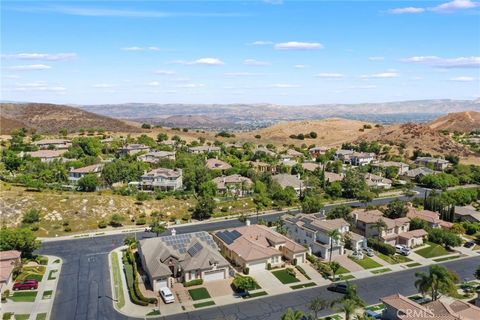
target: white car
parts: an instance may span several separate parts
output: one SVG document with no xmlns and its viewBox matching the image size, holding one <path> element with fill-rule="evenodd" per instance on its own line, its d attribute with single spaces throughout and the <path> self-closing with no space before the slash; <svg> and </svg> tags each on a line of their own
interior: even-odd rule
<svg viewBox="0 0 480 320">
<path fill-rule="evenodd" d="M 403 245 L 396 245 L 395 248 L 397 253 L 405 256 L 408 256 L 411 252 L 409 248 Z"/>
<path fill-rule="evenodd" d="M 362 260 L 364 258 L 364 254 L 360 251 L 354 251 L 351 255 L 351 257 L 355 259 Z"/>
<path fill-rule="evenodd" d="M 163 300 L 166 304 L 175 302 L 175 299 L 173 294 L 169 288 L 167 287 L 164 287 L 160 288 L 160 294 Z"/>
</svg>

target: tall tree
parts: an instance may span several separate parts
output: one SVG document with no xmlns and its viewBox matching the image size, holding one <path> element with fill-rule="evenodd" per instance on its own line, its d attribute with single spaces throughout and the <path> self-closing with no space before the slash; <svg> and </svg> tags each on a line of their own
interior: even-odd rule
<svg viewBox="0 0 480 320">
<path fill-rule="evenodd" d="M 305 306 L 312 312 L 311 317 L 316 320 L 317 320 L 320 312 L 326 308 L 330 306 L 330 302 L 326 300 L 319 297 L 317 297 L 313 299 Z"/>
<path fill-rule="evenodd" d="M 330 231 L 326 234 L 330 237 L 330 246 L 329 263 L 330 263 L 332 259 L 332 255 L 333 251 L 334 242 L 338 242 L 341 238 L 342 235 L 338 229 L 335 229 Z"/>
<path fill-rule="evenodd" d="M 288 308 L 286 312 L 282 315 L 281 320 L 299 320 L 303 319 L 304 315 L 305 314 L 301 311 L 292 309 L 293 308 Z"/>
<path fill-rule="evenodd" d="M 432 299 L 436 300 L 442 295 L 450 295 L 455 294 L 456 290 L 456 286 L 455 284 L 458 280 L 458 276 L 446 268 L 442 266 L 438 265 L 434 265 L 429 268 L 428 272 L 418 272 L 415 274 L 418 279 L 415 282 L 415 286 L 424 296 L 428 291 Z"/>
</svg>

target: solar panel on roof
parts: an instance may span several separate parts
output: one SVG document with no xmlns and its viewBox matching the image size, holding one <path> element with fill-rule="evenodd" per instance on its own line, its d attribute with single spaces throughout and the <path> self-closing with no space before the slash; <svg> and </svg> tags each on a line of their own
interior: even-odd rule
<svg viewBox="0 0 480 320">
<path fill-rule="evenodd" d="M 196 242 L 194 245 L 187 250 L 188 254 L 192 257 L 193 257 L 204 248 L 203 247 L 200 242 Z"/>
</svg>

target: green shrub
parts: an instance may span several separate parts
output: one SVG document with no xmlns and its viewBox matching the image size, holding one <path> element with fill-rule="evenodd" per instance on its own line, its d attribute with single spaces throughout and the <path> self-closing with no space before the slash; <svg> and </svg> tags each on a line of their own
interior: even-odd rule
<svg viewBox="0 0 480 320">
<path fill-rule="evenodd" d="M 102 229 L 107 227 L 107 222 L 104 220 L 102 220 L 98 222 L 98 228 Z"/>
<path fill-rule="evenodd" d="M 124 253 L 123 260 L 129 294 L 133 303 L 139 305 L 146 306 L 149 304 L 157 304 L 157 298 L 146 298 L 140 290 L 138 283 L 139 281 L 138 276 L 138 272 L 134 255 L 129 249 Z"/>
<path fill-rule="evenodd" d="M 244 269 L 244 274 L 247 275 L 249 274 L 249 268 L 247 267 L 245 268 Z"/>
<path fill-rule="evenodd" d="M 311 279 L 309 275 L 306 272 L 301 266 L 297 265 L 296 268 L 297 270 L 309 280 Z"/>
<path fill-rule="evenodd" d="M 377 251 L 388 256 L 393 256 L 395 253 L 396 252 L 395 247 L 392 246 L 388 244 L 382 242 L 377 239 L 371 238 L 369 238 L 368 241 L 368 246 Z"/>
<path fill-rule="evenodd" d="M 146 219 L 144 218 L 138 218 L 135 222 L 136 225 L 145 225 L 146 223 Z"/>
<path fill-rule="evenodd" d="M 315 264 L 317 260 L 317 258 L 313 255 L 307 253 L 306 255 L 307 261 L 308 261 L 313 264 Z"/>
<path fill-rule="evenodd" d="M 1 295 L 1 300 L 2 302 L 6 302 L 7 301 L 7 297 L 10 295 L 10 291 L 8 289 L 4 291 Z"/>
<path fill-rule="evenodd" d="M 297 264 L 297 260 L 295 257 L 292 262 L 292 265 L 296 266 Z"/>
<path fill-rule="evenodd" d="M 292 268 L 286 268 L 286 271 L 290 276 L 295 277 L 296 277 L 296 273 L 294 269 Z"/>
<path fill-rule="evenodd" d="M 203 279 L 195 279 L 184 283 L 184 287 L 189 287 L 198 285 L 202 285 L 203 283 Z"/>
<path fill-rule="evenodd" d="M 43 265 L 47 265 L 48 263 L 48 258 L 44 256 L 37 256 L 36 259 L 35 259 L 38 264 Z"/>
<path fill-rule="evenodd" d="M 271 263 L 268 263 L 267 266 L 267 270 L 271 270 L 272 268 Z"/>
</svg>

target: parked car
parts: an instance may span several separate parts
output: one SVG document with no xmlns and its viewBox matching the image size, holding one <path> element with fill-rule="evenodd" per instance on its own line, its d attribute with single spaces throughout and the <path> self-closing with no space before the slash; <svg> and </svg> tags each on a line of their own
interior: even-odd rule
<svg viewBox="0 0 480 320">
<path fill-rule="evenodd" d="M 396 253 L 406 256 L 408 256 L 411 252 L 409 248 L 403 245 L 397 245 L 395 246 L 396 250 Z"/>
<path fill-rule="evenodd" d="M 469 248 L 473 247 L 475 244 L 475 242 L 473 241 L 467 241 L 466 243 L 465 241 L 464 247 Z"/>
<path fill-rule="evenodd" d="M 347 292 L 347 284 L 343 283 L 336 283 L 331 285 L 326 289 L 333 292 L 334 292 L 343 293 L 341 294 L 346 294 Z"/>
<path fill-rule="evenodd" d="M 362 260 L 364 258 L 364 254 L 360 251 L 355 250 L 351 255 L 351 257 L 355 259 Z"/>
<path fill-rule="evenodd" d="M 23 280 L 25 281 L 15 283 L 12 288 L 14 291 L 17 290 L 33 290 L 38 288 L 38 281 L 36 280 Z"/>
<path fill-rule="evenodd" d="M 370 257 L 374 256 L 374 250 L 370 248 L 366 247 L 368 248 L 364 248 L 363 251 L 368 257 Z"/>
<path fill-rule="evenodd" d="M 381 319 L 382 315 L 382 314 L 371 310 L 367 310 L 363 313 L 370 318 L 375 319 Z"/>
<path fill-rule="evenodd" d="M 163 300 L 166 304 L 175 302 L 175 299 L 173 294 L 171 290 L 167 287 L 164 287 L 160 288 L 160 294 Z"/>
</svg>

